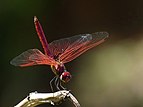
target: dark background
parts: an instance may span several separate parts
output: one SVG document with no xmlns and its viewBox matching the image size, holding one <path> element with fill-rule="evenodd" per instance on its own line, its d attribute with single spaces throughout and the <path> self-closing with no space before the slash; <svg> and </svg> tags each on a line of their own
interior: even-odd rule
<svg viewBox="0 0 143 107">
<path fill-rule="evenodd" d="M 101 31 L 105 31 L 109 32 L 110 36 L 106 42 L 94 49 L 87 52 L 80 57 L 71 62 L 66 64 L 67 69 L 72 73 L 73 77 L 71 81 L 65 86 L 72 90 L 73 94 L 77 97 L 82 107 L 143 107 L 143 89 L 142 80 L 143 75 L 142 71 L 143 59 L 143 11 L 143 0 L 137 0 L 133 1 L 129 0 L 58 0 L 6 0 L 4 1 L 0 1 L 0 44 L 1 48 L 0 53 L 1 58 L 0 63 L 0 87 L 0 107 L 11 107 L 15 105 L 24 98 L 31 92 L 35 91 L 42 92 L 50 92 L 49 82 L 53 77 L 54 75 L 51 71 L 50 66 L 35 66 L 23 68 L 11 66 L 9 62 L 12 58 L 29 49 L 33 48 L 37 48 L 43 51 L 34 27 L 33 21 L 33 17 L 37 16 L 41 23 L 45 32 L 48 42 L 58 39 L 84 33 L 91 33 Z M 56 107 L 72 107 L 72 105 L 68 100 L 61 105 Z M 50 104 L 46 104 L 37 107 L 52 107 Z"/>
</svg>

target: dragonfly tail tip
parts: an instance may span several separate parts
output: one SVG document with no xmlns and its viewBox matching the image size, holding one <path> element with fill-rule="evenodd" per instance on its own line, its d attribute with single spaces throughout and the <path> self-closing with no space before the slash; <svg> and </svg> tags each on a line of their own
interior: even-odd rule
<svg viewBox="0 0 143 107">
<path fill-rule="evenodd" d="M 37 17 L 35 15 L 34 18 L 34 22 L 38 21 Z"/>
</svg>

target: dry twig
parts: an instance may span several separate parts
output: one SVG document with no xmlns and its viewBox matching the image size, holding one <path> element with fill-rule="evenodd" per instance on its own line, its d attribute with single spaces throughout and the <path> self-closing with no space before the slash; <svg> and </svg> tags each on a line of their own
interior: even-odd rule
<svg viewBox="0 0 143 107">
<path fill-rule="evenodd" d="M 53 105 L 56 105 L 62 103 L 62 101 L 66 100 L 64 99 L 69 99 L 74 105 L 76 107 L 80 107 L 80 105 L 76 98 L 70 93 L 70 91 L 65 90 L 61 90 L 53 93 L 43 93 L 33 92 L 31 93 L 24 99 L 18 104 L 14 107 L 34 107 L 41 104 L 45 103 L 49 103 Z"/>
</svg>

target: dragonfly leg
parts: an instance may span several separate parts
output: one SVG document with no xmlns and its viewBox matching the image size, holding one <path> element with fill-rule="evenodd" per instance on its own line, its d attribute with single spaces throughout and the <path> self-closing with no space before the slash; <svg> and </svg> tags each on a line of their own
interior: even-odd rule
<svg viewBox="0 0 143 107">
<path fill-rule="evenodd" d="M 52 83 L 56 78 L 56 76 L 50 80 L 50 83 L 51 91 L 54 92 L 53 88 Z"/>
<path fill-rule="evenodd" d="M 63 86 L 61 80 L 60 83 L 60 87 L 64 90 L 65 90 L 67 89 Z"/>
<path fill-rule="evenodd" d="M 54 83 L 57 89 L 58 90 L 62 90 L 60 89 L 66 90 L 66 89 L 63 85 L 62 87 L 62 83 L 58 77 L 56 77 Z"/>
<path fill-rule="evenodd" d="M 55 83 L 56 88 L 59 90 L 61 90 L 59 87 L 59 82 L 60 82 L 59 78 L 56 78 Z"/>
</svg>

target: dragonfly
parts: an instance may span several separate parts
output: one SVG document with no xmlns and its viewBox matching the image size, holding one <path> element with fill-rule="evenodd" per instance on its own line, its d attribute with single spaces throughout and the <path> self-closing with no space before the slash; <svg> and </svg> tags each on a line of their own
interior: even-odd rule
<svg viewBox="0 0 143 107">
<path fill-rule="evenodd" d="M 25 67 L 29 66 L 38 65 L 50 65 L 52 70 L 55 75 L 55 77 L 50 81 L 50 85 L 53 92 L 52 82 L 55 81 L 55 85 L 58 90 L 65 89 L 61 84 L 63 83 L 67 83 L 71 80 L 72 76 L 70 72 L 68 71 L 67 70 L 64 64 L 69 62 L 73 60 L 88 50 L 104 42 L 109 35 L 107 32 L 97 32 L 89 34 L 81 34 L 70 37 L 57 40 L 52 41 L 54 42 L 48 43 L 42 27 L 37 17 L 35 15 L 34 17 L 34 23 L 36 30 L 38 36 L 42 45 L 44 52 L 44 53 L 37 49 L 30 49 L 24 52 L 18 56 L 13 59 L 12 59 L 10 63 L 15 66 Z"/>
</svg>

